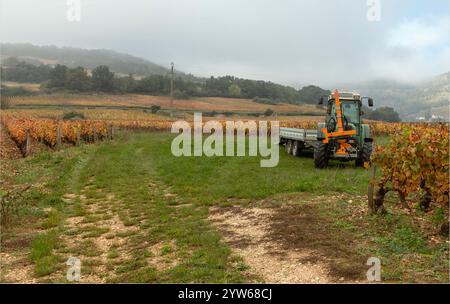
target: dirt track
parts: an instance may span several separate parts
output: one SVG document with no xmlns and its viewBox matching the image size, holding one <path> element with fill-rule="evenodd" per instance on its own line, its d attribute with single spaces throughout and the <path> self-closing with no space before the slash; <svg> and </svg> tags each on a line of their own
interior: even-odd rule
<svg viewBox="0 0 450 304">
<path fill-rule="evenodd" d="M 356 282 L 364 280 L 365 266 L 365 260 L 354 252 L 351 238 L 343 233 L 343 237 L 336 237 L 330 227 L 330 223 L 320 216 L 312 205 L 284 205 L 275 207 L 263 208 L 256 206 L 248 208 L 240 207 L 215 208 L 211 209 L 209 219 L 223 235 L 225 241 L 233 250 L 237 254 L 243 258 L 245 263 L 250 266 L 249 273 L 255 275 L 269 283 L 318 283 L 341 282 Z"/>
</svg>

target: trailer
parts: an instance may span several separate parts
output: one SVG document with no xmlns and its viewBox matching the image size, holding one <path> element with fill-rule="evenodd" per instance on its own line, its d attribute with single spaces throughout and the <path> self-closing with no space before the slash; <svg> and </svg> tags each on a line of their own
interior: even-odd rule
<svg viewBox="0 0 450 304">
<path fill-rule="evenodd" d="M 280 144 L 285 146 L 286 153 L 296 156 L 298 156 L 302 150 L 309 149 L 307 150 L 312 150 L 316 147 L 319 142 L 317 138 L 318 132 L 317 130 L 306 129 L 286 128 L 280 128 L 279 134 L 280 138 Z"/>
</svg>

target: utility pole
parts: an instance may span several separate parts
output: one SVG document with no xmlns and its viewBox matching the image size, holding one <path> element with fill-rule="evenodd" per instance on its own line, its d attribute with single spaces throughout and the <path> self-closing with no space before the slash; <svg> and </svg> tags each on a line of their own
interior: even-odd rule
<svg viewBox="0 0 450 304">
<path fill-rule="evenodd" d="M 173 106 L 173 88 L 174 72 L 174 64 L 175 63 L 171 62 L 171 77 L 170 90 L 171 106 L 172 108 Z"/>
</svg>

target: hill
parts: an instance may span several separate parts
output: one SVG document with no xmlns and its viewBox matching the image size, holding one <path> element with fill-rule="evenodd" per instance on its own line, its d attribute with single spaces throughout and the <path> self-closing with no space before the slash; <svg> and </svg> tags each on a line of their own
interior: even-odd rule
<svg viewBox="0 0 450 304">
<path fill-rule="evenodd" d="M 88 69 L 92 69 L 100 65 L 104 65 L 108 66 L 116 73 L 125 75 L 132 74 L 137 76 L 160 75 L 165 75 L 169 73 L 169 69 L 139 57 L 104 49 L 85 49 L 68 47 L 46 46 L 38 46 L 27 43 L 1 43 L 1 49 L 2 59 L 9 57 L 16 57 L 31 64 L 48 64 L 52 65 L 59 64 L 65 65 L 72 68 L 80 66 L 84 67 Z M 177 72 L 177 74 L 187 76 L 183 73 Z"/>
<path fill-rule="evenodd" d="M 347 87 L 360 92 L 365 95 L 372 96 L 375 100 L 375 107 L 387 106 L 392 107 L 398 111 L 404 120 L 412 121 L 419 117 L 423 117 L 428 119 L 433 116 L 440 116 L 449 121 L 449 73 L 445 73 L 427 80 L 415 83 L 405 83 L 392 80 L 388 80 L 384 79 L 352 84 L 347 84 L 340 87 Z"/>
<path fill-rule="evenodd" d="M 142 93 L 156 95 L 166 95 L 170 94 L 171 81 L 168 69 L 152 63 L 144 59 L 108 50 L 88 50 L 72 48 L 49 46 L 36 46 L 29 44 L 2 44 L 1 78 L 2 82 L 33 83 L 42 83 L 46 89 L 85 92 L 99 90 L 111 93 Z M 201 97 L 224 97 L 252 99 L 259 103 L 270 105 L 284 103 L 301 104 L 305 103 L 315 104 L 321 95 L 329 95 L 330 91 L 312 85 L 306 86 L 298 90 L 292 87 L 275 83 L 269 81 L 245 79 L 229 76 L 202 78 L 176 71 L 176 77 L 174 83 L 174 96 L 178 98 Z M 92 82 L 92 76 L 98 66 L 106 66 L 118 77 L 108 85 L 108 91 L 105 87 L 99 88 Z M 133 73 L 133 77 L 127 76 Z"/>
</svg>

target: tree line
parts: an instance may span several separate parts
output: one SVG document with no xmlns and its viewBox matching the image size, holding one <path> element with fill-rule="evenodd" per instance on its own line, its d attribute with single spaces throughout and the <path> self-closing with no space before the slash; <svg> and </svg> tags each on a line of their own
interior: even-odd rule
<svg viewBox="0 0 450 304">
<path fill-rule="evenodd" d="M 7 81 L 41 83 L 43 91 L 51 92 L 63 90 L 77 92 L 133 93 L 139 93 L 157 95 L 170 95 L 171 75 L 152 75 L 142 78 L 135 77 L 131 74 L 126 76 L 117 75 L 104 65 L 98 66 L 90 71 L 82 67 L 71 68 L 58 64 L 53 67 L 46 65 L 35 65 L 19 61 L 14 58 L 9 58 L 1 64 L 2 80 Z M 174 99 L 186 99 L 192 97 L 221 97 L 253 99 L 257 102 L 272 104 L 283 102 L 288 103 L 316 103 L 320 96 L 329 94 L 329 91 L 316 86 L 309 86 L 298 90 L 292 87 L 278 84 L 272 82 L 244 79 L 231 76 L 213 77 L 205 79 L 190 80 L 180 77 L 174 77 Z"/>
<path fill-rule="evenodd" d="M 371 120 L 381 121 L 392 122 L 399 122 L 402 120 L 401 119 L 398 113 L 391 107 L 380 107 L 373 110 L 373 109 L 363 106 L 364 118 Z"/>
<path fill-rule="evenodd" d="M 50 77 L 52 71 L 52 67 L 48 65 L 34 65 L 23 61 L 19 61 L 18 58 L 10 57 L 2 61 L 1 70 L 1 76 L 3 81 L 25 82 L 28 83 L 41 83 L 47 81 Z"/>
<path fill-rule="evenodd" d="M 153 75 L 142 78 L 137 78 L 132 75 L 120 76 L 111 71 L 108 66 L 101 65 L 90 71 L 82 67 L 71 68 L 58 64 L 53 67 L 49 65 L 35 65 L 18 60 L 12 56 L 2 62 L 1 71 L 2 81 L 41 83 L 41 91 L 48 93 L 61 91 L 78 92 L 99 92 L 119 94 L 126 93 L 133 93 L 157 95 L 170 95 L 170 75 Z M 298 90 L 292 87 L 276 84 L 271 82 L 243 79 L 231 76 L 216 77 L 195 81 L 179 77 L 174 77 L 174 99 L 187 99 L 191 97 L 219 97 L 252 99 L 256 102 L 272 105 L 282 102 L 295 104 L 304 103 L 316 104 L 321 96 L 330 94 L 330 91 L 311 85 Z M 397 122 L 401 120 L 397 112 L 392 107 L 383 107 L 373 110 L 364 106 L 365 118 L 373 120 L 380 120 L 392 122 Z M 1 85 L 1 95 L 6 96 L 29 95 L 33 93 L 22 87 L 8 87 Z"/>
</svg>

